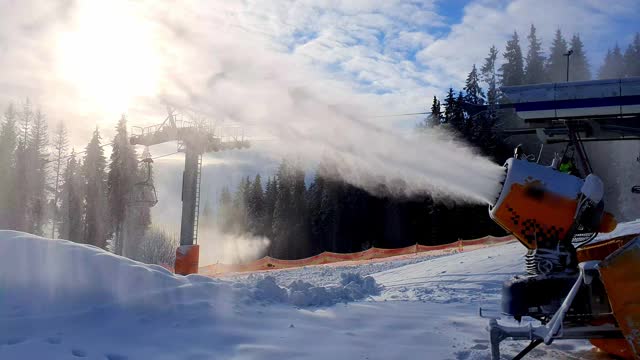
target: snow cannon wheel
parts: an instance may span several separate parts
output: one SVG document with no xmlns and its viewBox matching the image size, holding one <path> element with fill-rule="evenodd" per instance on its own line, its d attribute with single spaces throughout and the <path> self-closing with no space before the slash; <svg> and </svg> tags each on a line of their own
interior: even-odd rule
<svg viewBox="0 0 640 360">
<path fill-rule="evenodd" d="M 199 245 L 183 245 L 178 247 L 176 252 L 175 269 L 175 273 L 181 275 L 187 275 L 194 274 L 198 273 L 199 261 Z"/>
</svg>

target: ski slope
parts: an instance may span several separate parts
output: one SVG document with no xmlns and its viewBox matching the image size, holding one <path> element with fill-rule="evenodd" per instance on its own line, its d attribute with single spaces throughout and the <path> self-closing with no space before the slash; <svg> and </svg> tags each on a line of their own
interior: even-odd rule
<svg viewBox="0 0 640 360">
<path fill-rule="evenodd" d="M 0 231 L 0 359 L 100 359 L 104 360 L 155 359 L 488 359 L 487 321 L 477 316 L 479 306 L 497 308 L 501 281 L 522 271 L 524 249 L 516 242 L 473 251 L 434 258 L 418 258 L 345 266 L 318 266 L 215 279 L 197 275 L 175 276 L 161 267 L 145 265 L 110 254 L 94 247 L 58 240 L 51 240 L 11 231 Z M 572 341 L 535 349 L 531 358 L 599 358 L 586 341 Z M 526 344 L 504 341 L 503 354 L 513 355 Z"/>
</svg>

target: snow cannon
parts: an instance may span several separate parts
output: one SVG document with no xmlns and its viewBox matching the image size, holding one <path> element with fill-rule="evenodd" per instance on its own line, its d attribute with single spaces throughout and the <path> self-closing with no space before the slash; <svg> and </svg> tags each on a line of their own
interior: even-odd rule
<svg viewBox="0 0 640 360">
<path fill-rule="evenodd" d="M 577 235 L 584 237 L 599 232 L 611 232 L 617 225 L 612 215 L 605 212 L 603 199 L 604 189 L 602 181 L 595 175 L 591 174 L 584 179 L 559 171 L 554 168 L 515 158 L 511 158 L 505 163 L 506 175 L 502 189 L 495 204 L 490 207 L 490 216 L 498 224 L 509 232 L 527 248 L 527 272 L 532 275 L 549 273 L 577 267 L 576 252 L 572 245 L 572 238 Z"/>
<path fill-rule="evenodd" d="M 604 351 L 626 359 L 640 359 L 640 254 L 640 238 L 615 239 L 594 243 L 597 233 L 614 231 L 616 223 L 612 215 L 604 211 L 604 185 L 596 175 L 590 174 L 583 178 L 557 170 L 557 166 L 545 166 L 522 159 L 517 156 L 505 162 L 506 174 L 501 192 L 489 211 L 492 219 L 515 237 L 527 250 L 525 257 L 526 273 L 509 279 L 503 283 L 501 309 L 489 315 L 481 309 L 481 316 L 491 318 L 489 325 L 492 359 L 500 359 L 500 341 L 507 339 L 531 341 L 514 359 L 520 359 L 541 343 L 550 344 L 555 340 L 570 339 L 587 339 Z M 503 314 L 518 321 L 525 319 L 537 319 L 541 325 L 506 326 L 497 322 Z"/>
</svg>

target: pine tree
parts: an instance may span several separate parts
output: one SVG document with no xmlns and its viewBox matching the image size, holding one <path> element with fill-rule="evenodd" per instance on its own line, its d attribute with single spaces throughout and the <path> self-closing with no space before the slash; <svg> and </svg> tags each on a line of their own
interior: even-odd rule
<svg viewBox="0 0 640 360">
<path fill-rule="evenodd" d="M 34 116 L 31 103 L 28 97 L 23 104 L 22 112 L 19 114 L 20 124 L 20 129 L 21 133 L 19 139 L 22 143 L 27 144 L 29 141 L 29 136 L 31 128 L 31 123 L 33 120 L 33 116 Z"/>
<path fill-rule="evenodd" d="M 311 251 L 308 241 L 308 222 L 306 200 L 306 195 L 305 174 L 303 170 L 298 167 L 295 170 L 293 174 L 292 195 L 291 204 L 293 217 L 291 220 L 292 229 L 291 230 L 293 253 L 293 258 L 303 258 L 311 255 L 310 251 Z"/>
<path fill-rule="evenodd" d="M 338 201 L 340 194 L 341 185 L 339 182 L 326 180 L 322 190 L 320 203 L 319 226 L 321 233 L 322 248 L 326 251 L 332 251 L 334 252 L 339 250 L 339 243 L 338 230 L 340 222 L 340 208 Z"/>
<path fill-rule="evenodd" d="M 83 191 L 84 187 L 81 171 L 81 166 L 77 161 L 75 152 L 73 149 L 65 168 L 63 176 L 63 181 L 61 189 L 61 200 L 58 225 L 60 238 L 80 243 L 84 241 L 84 211 L 83 200 L 84 196 Z"/>
<path fill-rule="evenodd" d="M 287 161 L 283 160 L 278 170 L 276 178 L 278 192 L 274 210 L 272 229 L 273 234 L 272 243 L 271 256 L 278 258 L 287 259 L 291 258 L 292 225 L 291 221 L 294 217 L 293 212 L 292 190 L 293 188 L 292 169 Z"/>
<path fill-rule="evenodd" d="M 485 96 L 483 91 L 480 85 L 480 78 L 475 64 L 474 64 L 471 71 L 468 75 L 465 83 L 464 92 L 465 90 L 464 100 L 466 103 L 478 105 L 483 105 L 485 101 Z"/>
<path fill-rule="evenodd" d="M 309 219 L 309 232 L 312 251 L 315 253 L 319 253 L 325 250 L 323 246 L 323 229 L 321 221 L 321 205 L 325 181 L 323 177 L 316 172 L 314 179 L 309 188 L 307 194 L 307 212 Z"/>
<path fill-rule="evenodd" d="M 48 144 L 47 124 L 44 114 L 38 109 L 35 114 L 31 128 L 27 145 L 28 163 L 30 182 L 29 192 L 28 213 L 29 221 L 27 226 L 28 232 L 41 236 L 44 235 L 43 230 L 46 220 L 48 199 L 47 198 L 46 187 L 48 156 L 47 148 Z"/>
<path fill-rule="evenodd" d="M 435 95 L 430 109 L 430 114 L 417 124 L 417 130 L 422 131 L 431 128 L 440 124 L 442 115 L 441 113 L 439 101 Z"/>
<path fill-rule="evenodd" d="M 571 81 L 580 81 L 591 80 L 591 73 L 589 64 L 584 50 L 584 46 L 578 34 L 576 34 L 571 38 L 570 46 L 573 51 L 572 55 L 570 57 L 570 65 L 569 70 L 570 74 L 569 79 Z"/>
<path fill-rule="evenodd" d="M 84 204 L 85 208 L 85 227 L 84 242 L 107 250 L 107 241 L 109 238 L 109 228 L 110 222 L 109 215 L 109 207 L 107 187 L 106 160 L 101 142 L 101 137 L 98 129 L 96 128 L 90 141 L 86 148 L 83 165 L 85 196 Z"/>
<path fill-rule="evenodd" d="M 626 50 L 624 54 L 625 71 L 625 77 L 633 77 L 640 76 L 640 33 L 636 33 L 633 40 Z"/>
<path fill-rule="evenodd" d="M 31 187 L 31 179 L 29 179 L 29 160 L 26 146 L 28 145 L 23 140 L 19 138 L 18 144 L 15 153 L 15 168 L 13 176 L 13 182 L 15 185 L 13 198 L 12 202 L 15 206 L 12 222 L 12 228 L 19 231 L 29 231 L 28 222 L 28 205 L 30 198 L 29 188 Z"/>
<path fill-rule="evenodd" d="M 110 218 L 112 222 L 110 232 L 113 233 L 113 250 L 116 254 L 123 255 L 125 239 L 125 222 L 128 215 L 134 215 L 128 213 L 127 202 L 133 188 L 139 177 L 137 156 L 133 147 L 129 142 L 129 139 L 126 126 L 126 119 L 124 114 L 119 121 L 116 128 L 116 134 L 113 140 L 113 146 L 110 158 L 110 162 L 107 183 L 109 206 Z"/>
<path fill-rule="evenodd" d="M 247 232 L 248 226 L 248 211 L 247 213 L 248 198 L 252 184 L 250 179 L 247 177 L 242 180 L 237 189 L 233 201 L 233 207 L 234 233 L 238 234 L 242 234 Z"/>
<path fill-rule="evenodd" d="M 620 48 L 617 43 L 613 49 L 614 50 L 608 50 L 604 62 L 599 71 L 598 79 L 615 79 L 624 77 L 625 73 L 625 68 L 624 59 Z"/>
<path fill-rule="evenodd" d="M 562 82 L 566 81 L 566 56 L 564 56 L 568 51 L 568 45 L 562 34 L 560 29 L 557 29 L 549 53 L 549 57 L 546 66 L 546 71 L 548 78 L 551 82 Z"/>
<path fill-rule="evenodd" d="M 519 42 L 519 38 L 517 32 L 514 32 L 512 39 L 508 41 L 505 51 L 503 55 L 505 61 L 501 67 L 501 71 L 502 85 L 505 86 L 522 85 L 524 82 L 524 69 L 522 51 Z"/>
<path fill-rule="evenodd" d="M 532 23 L 528 37 L 529 42 L 529 46 L 526 59 L 524 83 L 527 84 L 536 84 L 545 82 L 546 78 L 544 68 L 544 57 L 542 51 L 541 41 L 537 38 L 535 26 Z"/>
<path fill-rule="evenodd" d="M 456 121 L 455 117 L 456 107 L 456 99 L 455 94 L 453 88 L 449 88 L 449 90 L 444 101 L 444 111 L 443 124 L 450 124 Z"/>
<path fill-rule="evenodd" d="M 260 174 L 257 174 L 249 191 L 247 198 L 248 231 L 253 234 L 258 235 L 264 235 L 265 230 L 264 227 L 264 194 Z"/>
<path fill-rule="evenodd" d="M 15 229 L 15 221 L 14 217 L 17 210 L 15 201 L 16 183 L 15 171 L 16 169 L 16 161 L 17 135 L 18 131 L 16 122 L 18 116 L 12 104 L 10 104 L 4 114 L 4 118 L 0 130 L 0 184 L 4 184 L 0 188 L 0 224 L 0 228 L 7 229 Z"/>
<path fill-rule="evenodd" d="M 209 226 L 213 224 L 214 215 L 212 207 L 208 198 L 207 198 L 204 205 L 202 215 L 201 214 L 202 219 L 201 223 L 206 226 Z"/>
<path fill-rule="evenodd" d="M 452 88 L 450 88 L 445 99 L 445 122 L 451 126 L 455 130 L 465 135 L 466 129 L 466 123 L 463 109 L 463 105 L 464 101 L 462 93 L 460 93 L 456 96 Z"/>
<path fill-rule="evenodd" d="M 442 113 L 440 103 L 436 96 L 434 96 L 432 104 L 430 110 L 430 114 L 420 122 L 417 126 L 418 130 L 423 130 L 437 126 L 439 126 L 442 120 Z"/>
<path fill-rule="evenodd" d="M 33 161 L 29 148 L 30 141 L 31 123 L 33 119 L 33 112 L 30 100 L 26 99 L 22 106 L 22 111 L 18 112 L 19 128 L 18 141 L 15 153 L 15 161 L 14 182 L 16 185 L 13 200 L 15 207 L 14 215 L 12 223 L 14 229 L 27 232 L 32 231 L 31 211 L 31 192 L 34 183 L 33 174 Z"/>
<path fill-rule="evenodd" d="M 470 139 L 471 124 L 464 109 L 465 109 L 465 101 L 462 92 L 459 92 L 455 102 L 454 111 L 454 117 L 455 121 L 454 122 L 458 127 L 458 131 L 460 131 L 466 139 Z"/>
<path fill-rule="evenodd" d="M 264 202 L 264 222 L 263 226 L 264 230 L 264 236 L 265 236 L 271 239 L 273 236 L 273 219 L 276 203 L 278 196 L 278 192 L 277 183 L 275 179 L 268 179 L 265 187 Z"/>
<path fill-rule="evenodd" d="M 492 45 L 481 69 L 482 77 L 487 84 L 487 119 L 495 119 L 497 116 L 497 110 L 498 94 L 496 72 L 496 64 L 498 53 L 496 46 Z"/>
<path fill-rule="evenodd" d="M 68 143 L 68 137 L 66 128 L 63 122 L 59 122 L 54 135 L 53 143 L 54 157 L 55 155 L 54 166 L 55 178 L 54 187 L 53 212 L 52 221 L 51 238 L 55 238 L 57 225 L 59 222 L 59 210 L 61 196 L 62 186 L 64 182 L 64 167 L 67 162 L 66 158 L 69 144 Z"/>
<path fill-rule="evenodd" d="M 130 257 L 135 255 L 139 250 L 145 234 L 150 227 L 152 222 L 151 217 L 151 207 L 144 205 L 142 206 L 126 206 L 126 213 L 124 227 L 124 234 L 122 247 L 124 256 Z M 139 191 L 147 191 L 143 198 L 148 200 L 150 195 L 147 188 L 154 186 L 153 165 L 153 161 L 142 161 L 138 162 L 136 158 L 132 159 L 136 161 L 134 172 L 135 176 L 133 183 L 142 183 L 147 184 L 141 189 L 136 189 Z M 150 159 L 151 155 L 147 147 L 142 155 L 142 159 Z M 135 185 L 131 185 L 133 186 L 131 191 L 135 191 Z M 133 149 L 133 154 L 135 157 L 135 149 Z"/>
<path fill-rule="evenodd" d="M 233 203 L 231 194 L 228 187 L 226 186 L 222 188 L 219 199 L 218 214 L 218 226 L 223 233 L 231 233 L 233 228 Z"/>
</svg>

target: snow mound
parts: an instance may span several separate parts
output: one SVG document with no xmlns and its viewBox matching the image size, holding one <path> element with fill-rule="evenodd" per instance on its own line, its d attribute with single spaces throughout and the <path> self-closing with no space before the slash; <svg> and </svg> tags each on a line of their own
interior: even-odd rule
<svg viewBox="0 0 640 360">
<path fill-rule="evenodd" d="M 125 302 L 150 293 L 189 284 L 189 280 L 178 278 L 162 267 L 146 265 L 114 255 L 93 246 L 80 244 L 62 240 L 51 240 L 13 231 L 0 231 L 0 252 L 3 256 L 3 260 L 0 264 L 0 288 L 11 289 L 13 298 L 24 296 L 31 298 L 39 298 L 44 307 L 54 304 L 64 304 L 75 305 L 79 302 L 87 303 L 93 300 L 103 302 Z"/>
<path fill-rule="evenodd" d="M 341 284 L 324 286 L 316 286 L 308 282 L 301 280 L 295 280 L 287 286 L 282 287 L 277 284 L 275 276 L 266 276 L 258 279 L 249 299 L 260 302 L 271 303 L 288 303 L 295 306 L 300 307 L 330 306 L 339 303 L 350 302 L 364 299 L 369 296 L 379 294 L 381 289 L 377 284 L 374 278 L 370 276 L 363 277 L 359 274 L 351 273 L 341 273 Z"/>
<path fill-rule="evenodd" d="M 228 303 L 236 301 L 291 304 L 299 307 L 331 305 L 341 302 L 355 301 L 377 293 L 378 289 L 374 279 L 356 274 L 342 274 L 342 281 L 339 285 L 315 286 L 303 281 L 294 281 L 289 286 L 279 287 L 271 275 L 262 278 L 254 277 L 258 281 L 236 282 L 221 280 L 199 275 L 177 276 L 160 266 L 144 264 L 109 253 L 96 247 L 63 240 L 52 240 L 13 231 L 0 231 L 0 254 L 4 254 L 0 266 L 0 289 L 8 291 L 0 293 L 0 305 L 7 304 L 11 306 L 0 306 L 0 315 L 4 315 L 1 310 L 18 306 L 27 313 L 79 312 L 113 304 L 154 306 L 162 307 L 212 301 L 220 303 Z"/>
</svg>

